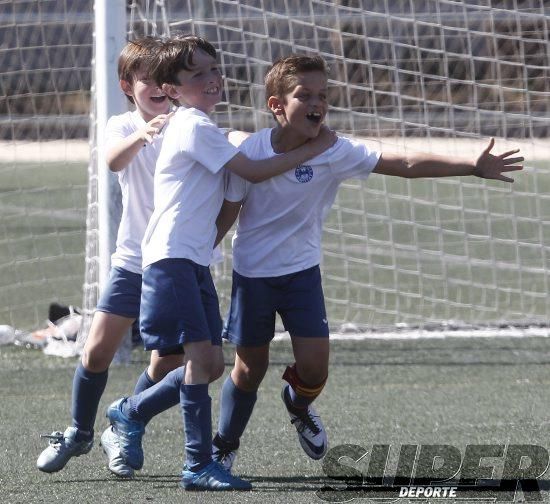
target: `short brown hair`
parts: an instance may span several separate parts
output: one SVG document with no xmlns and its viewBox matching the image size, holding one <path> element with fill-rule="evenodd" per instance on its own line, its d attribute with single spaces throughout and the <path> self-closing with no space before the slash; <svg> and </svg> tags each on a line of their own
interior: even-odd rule
<svg viewBox="0 0 550 504">
<path fill-rule="evenodd" d="M 154 57 L 161 46 L 162 42 L 160 38 L 149 36 L 142 37 L 130 40 L 122 50 L 118 60 L 118 74 L 119 80 L 124 80 L 133 85 L 136 74 L 142 70 L 149 74 L 150 66 Z M 126 95 L 130 102 L 134 103 L 133 97 Z"/>
<path fill-rule="evenodd" d="M 196 51 L 200 49 L 216 59 L 216 50 L 214 46 L 204 38 L 192 35 L 178 35 L 163 42 L 157 54 L 151 69 L 151 78 L 160 86 L 163 84 L 179 84 L 177 74 L 182 70 L 191 70 L 194 63 L 193 58 Z"/>
<path fill-rule="evenodd" d="M 324 59 L 319 56 L 291 55 L 290 56 L 279 59 L 274 63 L 265 76 L 265 82 L 266 98 L 273 96 L 281 98 L 295 88 L 297 83 L 297 74 L 307 72 L 319 71 L 328 76 L 328 68 Z"/>
</svg>

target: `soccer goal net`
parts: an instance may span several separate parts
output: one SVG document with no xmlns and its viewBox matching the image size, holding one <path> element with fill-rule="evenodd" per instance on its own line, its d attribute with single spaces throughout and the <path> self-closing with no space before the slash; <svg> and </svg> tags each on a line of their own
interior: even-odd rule
<svg viewBox="0 0 550 504">
<path fill-rule="evenodd" d="M 86 201 L 90 88 L 93 26 L 85 8 L 91 8 L 91 2 L 31 1 L 1 2 L 0 12 L 0 323 L 24 329 L 34 328 L 48 317 L 48 303 L 55 301 L 80 306 L 82 302 L 82 283 L 84 267 L 84 235 L 86 212 Z"/>
<path fill-rule="evenodd" d="M 402 0 L 389 2 L 384 0 L 215 0 L 172 2 L 161 0 L 135 0 L 127 3 L 126 16 L 120 21 L 129 38 L 145 34 L 169 36 L 178 33 L 193 33 L 206 37 L 217 47 L 225 82 L 225 97 L 214 113 L 218 125 L 252 132 L 274 124 L 265 106 L 263 76 L 274 59 L 292 53 L 321 54 L 330 65 L 329 98 L 329 125 L 343 134 L 365 141 L 374 149 L 389 152 L 430 152 L 474 158 L 495 136 L 497 153 L 519 147 L 526 159 L 524 172 L 514 174 L 514 185 L 468 177 L 451 179 L 405 180 L 373 175 L 366 181 L 350 180 L 343 184 L 324 228 L 322 271 L 329 320 L 334 331 L 343 330 L 517 328 L 543 328 L 549 320 L 550 202 L 550 60 L 549 49 L 550 11 L 546 0 Z M 38 203 L 20 180 L 6 199 L 1 192 L 3 210 L 23 207 L 25 218 L 17 232 L 26 238 L 7 236 L 13 221 L 2 217 L 9 253 L 0 268 L 12 276 L 15 285 L 44 279 L 43 263 L 32 251 L 20 260 L 11 243 L 37 242 L 36 229 L 27 222 Z M 79 261 L 86 264 L 85 308 L 90 313 L 97 298 L 97 225 L 88 217 L 86 259 L 82 259 L 81 250 L 64 250 L 69 224 L 63 221 L 50 235 L 58 250 L 60 283 L 68 280 L 65 265 Z M 51 58 L 64 58 L 70 78 L 81 87 L 90 76 L 90 59 L 70 60 L 76 42 L 69 39 L 59 55 L 38 37 L 45 25 L 43 18 L 27 44 L 50 51 L 42 61 L 51 68 Z M 214 269 L 223 309 L 227 307 L 231 274 L 231 240 L 223 242 L 225 261 Z M 15 286 L 5 297 L 9 313 L 33 308 L 33 299 L 17 300 Z M 90 167 L 89 209 L 98 208 L 93 158 Z M 64 102 L 55 84 L 43 100 L 52 108 Z M 10 160 L 1 174 L 6 177 L 15 172 L 27 173 L 23 162 Z M 12 106 L 3 135 L 15 133 L 18 116 Z M 10 78 L 13 86 L 31 86 L 29 72 Z M 84 207 L 76 203 L 66 214 L 82 223 Z M 37 100 L 39 90 L 21 90 L 20 102 Z M 54 214 L 42 206 L 35 216 L 49 222 Z M 11 273 L 24 266 L 30 268 L 26 278 Z M 77 32 L 69 15 L 64 26 L 73 34 Z M 49 204 L 59 204 L 58 198 L 48 194 Z M 64 131 L 62 140 L 68 145 L 70 134 Z M 37 106 L 28 113 L 42 115 Z M 56 2 L 68 9 L 72 2 Z M 112 75 L 112 86 L 117 86 L 116 75 Z M 40 122 L 32 120 L 33 132 Z M 84 184 L 74 184 L 82 193 Z M 97 133 L 91 128 L 92 143 Z M 86 53 L 90 57 L 90 37 Z"/>
</svg>

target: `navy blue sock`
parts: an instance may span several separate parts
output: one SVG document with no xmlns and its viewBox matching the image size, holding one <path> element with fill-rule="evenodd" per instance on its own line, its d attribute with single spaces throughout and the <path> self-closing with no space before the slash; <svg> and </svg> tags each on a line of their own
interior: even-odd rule
<svg viewBox="0 0 550 504">
<path fill-rule="evenodd" d="M 136 383 L 134 390 L 133 395 L 137 395 L 157 383 L 151 379 L 148 373 L 146 368 L 139 377 Z"/>
<path fill-rule="evenodd" d="M 182 384 L 180 391 L 180 403 L 184 422 L 185 442 L 186 464 L 190 471 L 198 471 L 205 467 L 212 462 L 212 430 L 211 407 L 211 399 L 208 393 L 208 384 L 196 384 L 188 385 Z"/>
<path fill-rule="evenodd" d="M 72 393 L 72 414 L 73 418 L 72 423 L 78 430 L 76 438 L 77 441 L 93 437 L 95 420 L 99 403 L 107 382 L 108 376 L 108 370 L 98 373 L 94 373 L 85 369 L 80 361 L 74 373 Z"/>
<path fill-rule="evenodd" d="M 218 426 L 218 433 L 224 442 L 237 445 L 250 419 L 257 397 L 257 392 L 248 392 L 236 387 L 230 374 L 225 381 L 222 387 L 220 399 L 220 414 Z"/>
<path fill-rule="evenodd" d="M 123 413 L 131 419 L 136 420 L 141 420 L 146 424 L 156 415 L 180 403 L 180 388 L 183 381 L 184 371 L 185 367 L 179 367 L 169 373 L 160 381 L 138 394 L 130 397 L 123 403 L 122 408 Z"/>
</svg>

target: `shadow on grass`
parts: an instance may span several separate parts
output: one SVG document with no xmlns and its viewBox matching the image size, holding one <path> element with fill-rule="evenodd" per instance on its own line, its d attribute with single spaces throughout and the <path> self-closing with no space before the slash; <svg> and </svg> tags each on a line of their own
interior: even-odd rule
<svg viewBox="0 0 550 504">
<path fill-rule="evenodd" d="M 315 492 L 334 481 L 325 477 L 315 476 L 282 476 L 278 477 L 274 476 L 257 476 L 246 474 L 239 474 L 238 476 L 251 482 L 254 486 L 253 490 L 260 491 L 275 492 Z M 101 478 L 74 479 L 55 483 L 107 483 L 114 482 L 117 484 L 129 484 L 133 485 L 141 483 L 152 483 L 153 488 L 161 489 L 164 488 L 174 488 L 179 486 L 180 479 L 180 475 L 168 474 L 153 474 L 151 475 L 139 475 L 132 479 L 126 479 L 108 476 Z"/>
</svg>

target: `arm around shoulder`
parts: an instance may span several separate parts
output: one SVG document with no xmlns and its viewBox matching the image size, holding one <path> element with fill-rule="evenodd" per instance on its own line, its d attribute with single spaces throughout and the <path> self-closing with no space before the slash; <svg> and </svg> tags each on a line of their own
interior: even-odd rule
<svg viewBox="0 0 550 504">
<path fill-rule="evenodd" d="M 334 145 L 337 140 L 336 134 L 332 131 L 325 127 L 315 139 L 311 140 L 292 150 L 266 159 L 252 160 L 240 152 L 225 164 L 225 168 L 238 175 L 247 181 L 254 184 L 261 182 L 295 168 L 300 164 L 315 157 Z"/>
</svg>

